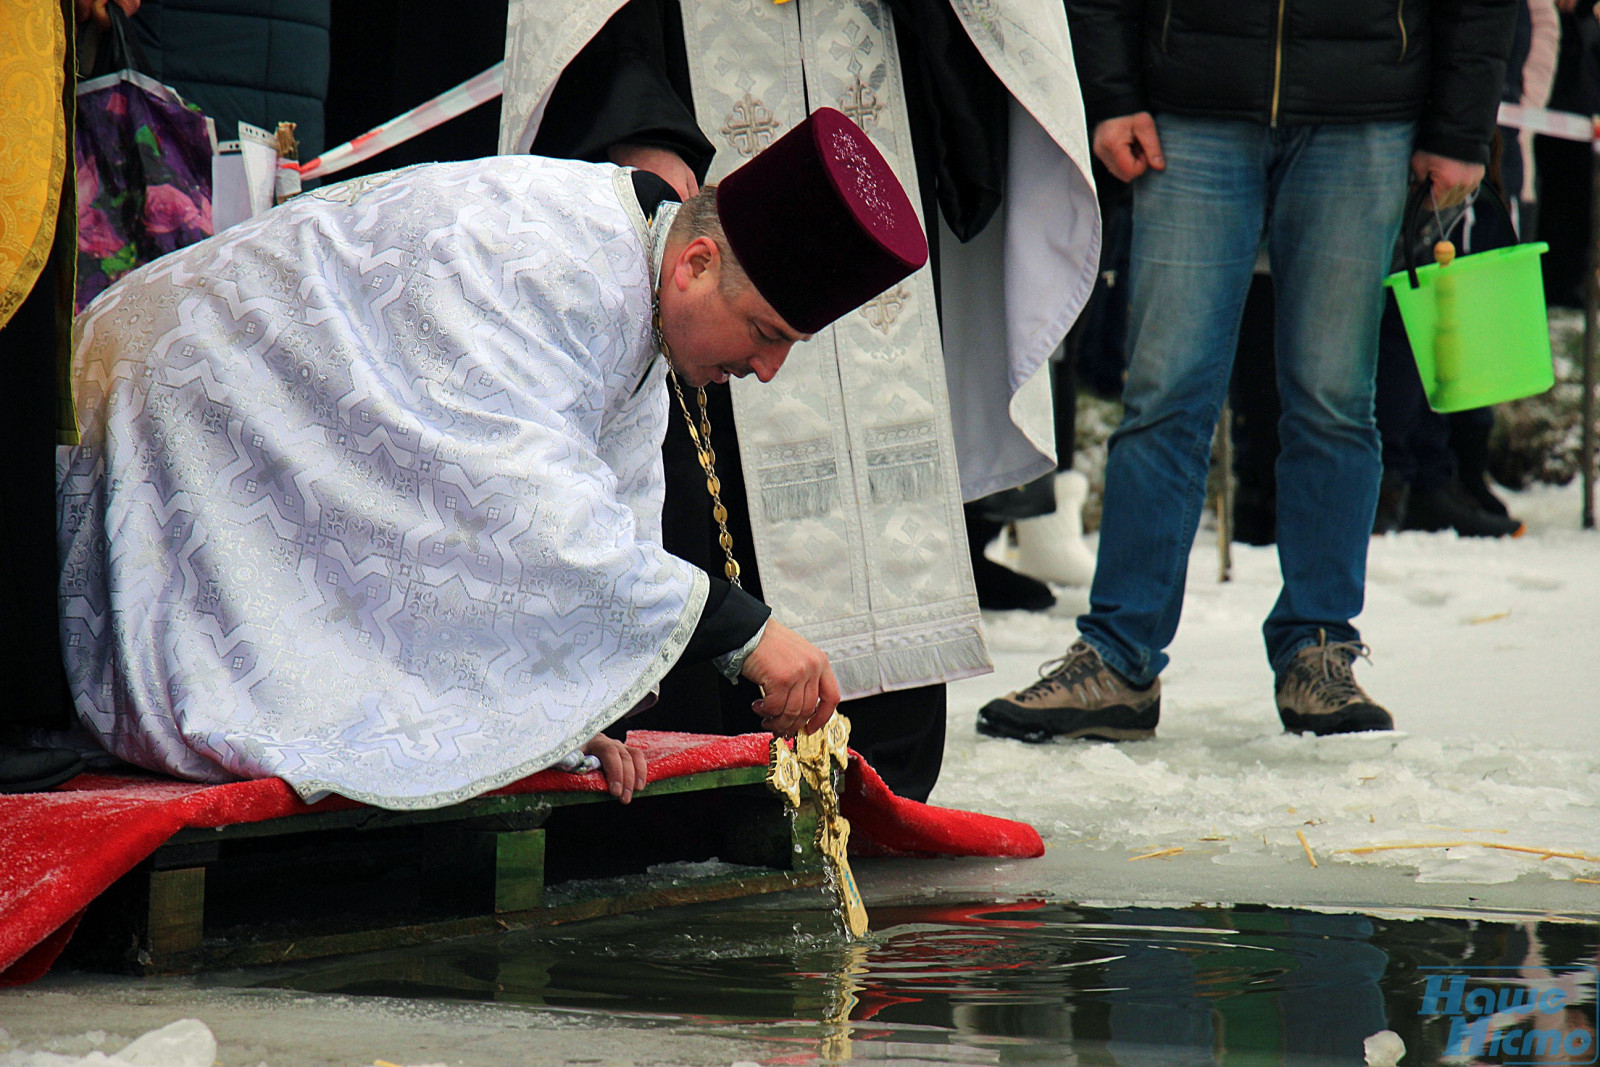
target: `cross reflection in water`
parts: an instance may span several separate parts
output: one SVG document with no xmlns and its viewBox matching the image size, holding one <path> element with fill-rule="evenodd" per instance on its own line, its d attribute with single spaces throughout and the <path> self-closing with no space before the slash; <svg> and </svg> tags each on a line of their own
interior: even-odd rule
<svg viewBox="0 0 1600 1067">
<path fill-rule="evenodd" d="M 1043 901 L 873 908 L 873 934 L 855 943 L 840 936 L 825 905 L 813 894 L 796 906 L 794 897 L 688 907 L 306 965 L 260 982 L 301 990 L 432 999 L 487 999 L 546 1008 L 595 1013 L 596 1025 L 674 1026 L 767 1044 L 774 1062 L 1199 1064 L 1266 1062 L 1301 1067 L 1362 1064 L 1362 1039 L 1384 1028 L 1398 1032 L 1408 1048 L 1403 1064 L 1436 1063 L 1444 1052 L 1450 1020 L 1423 1013 L 1426 966 L 1512 967 L 1519 981 L 1545 984 L 1600 961 L 1600 925 L 1569 922 L 1499 922 L 1477 917 L 1372 916 L 1264 908 L 1083 908 Z M 1589 987 L 1539 1026 L 1594 1034 L 1596 1006 Z M 1525 1017 L 1496 1018 L 1497 1032 L 1535 1024 Z"/>
</svg>

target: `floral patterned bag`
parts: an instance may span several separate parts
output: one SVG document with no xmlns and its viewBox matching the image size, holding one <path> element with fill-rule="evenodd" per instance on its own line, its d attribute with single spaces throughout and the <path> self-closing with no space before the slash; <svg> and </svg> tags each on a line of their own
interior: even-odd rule
<svg viewBox="0 0 1600 1067">
<path fill-rule="evenodd" d="M 124 25 L 118 17 L 107 37 L 114 63 L 122 69 L 79 83 L 77 88 L 76 175 L 78 226 L 78 271 L 76 305 L 78 311 L 125 273 L 161 255 L 212 235 L 212 162 L 214 137 L 208 120 L 170 88 L 134 69 Z"/>
</svg>

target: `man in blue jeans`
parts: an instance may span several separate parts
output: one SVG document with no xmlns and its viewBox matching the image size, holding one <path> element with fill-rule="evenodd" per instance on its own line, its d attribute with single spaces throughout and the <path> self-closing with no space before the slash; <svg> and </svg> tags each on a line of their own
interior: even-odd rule
<svg viewBox="0 0 1600 1067">
<path fill-rule="evenodd" d="M 1439 205 L 1461 201 L 1483 178 L 1514 17 L 1512 0 L 1066 0 L 1095 153 L 1118 178 L 1133 183 L 1134 209 L 1125 417 L 1110 442 L 1098 563 L 1088 613 L 1078 619 L 1081 638 L 1031 686 L 987 704 L 978 715 L 979 732 L 1033 742 L 1064 736 L 1121 740 L 1151 737 L 1158 720 L 1161 673 L 1180 618 L 1189 553 L 1204 501 L 1211 438 L 1227 388 L 1242 309 L 1259 249 L 1266 248 L 1275 288 L 1280 423 L 1277 534 L 1283 589 L 1263 628 L 1284 727 L 1318 735 L 1393 728 L 1393 719 L 1354 680 L 1350 663 L 1366 651 L 1351 620 L 1362 611 L 1366 556 L 1382 469 L 1372 409 L 1382 285 L 1401 220 L 1408 176 L 1430 183 Z"/>
</svg>

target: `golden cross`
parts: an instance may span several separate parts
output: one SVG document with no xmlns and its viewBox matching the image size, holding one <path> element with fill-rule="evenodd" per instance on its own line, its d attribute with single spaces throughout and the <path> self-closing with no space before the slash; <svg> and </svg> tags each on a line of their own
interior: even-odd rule
<svg viewBox="0 0 1600 1067">
<path fill-rule="evenodd" d="M 785 796 L 791 807 L 797 807 L 800 799 L 799 786 L 802 780 L 809 786 L 820 807 L 816 844 L 828 865 L 839 901 L 839 913 L 842 925 L 849 936 L 860 937 L 868 931 L 868 917 L 848 860 L 849 823 L 841 814 L 833 776 L 835 767 L 843 769 L 847 766 L 850 725 L 846 716 L 835 713 L 824 727 L 811 734 L 801 733 L 796 737 L 793 752 L 781 738 L 773 737 L 767 785 Z"/>
<path fill-rule="evenodd" d="M 748 157 L 753 156 L 770 144 L 774 133 L 783 126 L 765 105 L 746 92 L 742 100 L 735 103 L 726 123 L 720 130 L 728 139 L 731 146 L 742 155 Z"/>
<path fill-rule="evenodd" d="M 893 289 L 886 291 L 861 306 L 858 310 L 867 320 L 871 327 L 887 336 L 891 328 L 910 299 L 910 295 L 903 286 L 897 286 Z"/>
<path fill-rule="evenodd" d="M 876 123 L 879 113 L 884 109 L 884 105 L 879 103 L 873 90 L 856 75 L 851 86 L 839 100 L 839 109 L 850 118 L 864 131 L 868 131 Z"/>
</svg>

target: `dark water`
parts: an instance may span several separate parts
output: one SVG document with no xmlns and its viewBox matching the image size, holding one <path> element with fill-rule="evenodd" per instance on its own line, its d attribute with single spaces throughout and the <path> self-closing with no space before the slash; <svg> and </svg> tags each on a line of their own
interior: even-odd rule
<svg viewBox="0 0 1600 1067">
<path fill-rule="evenodd" d="M 1457 1048 L 1478 1053 L 1457 1063 L 1596 1062 L 1593 966 L 1600 961 L 1600 926 L 1568 923 L 1379 917 L 1258 908 L 1088 909 L 1049 902 L 873 908 L 871 938 L 852 944 L 835 934 L 828 914 L 757 907 L 697 906 L 313 964 L 265 983 L 300 990 L 432 999 L 476 999 L 591 1013 L 596 1024 L 686 1028 L 769 1043 L 768 1063 L 792 1064 L 876 1060 L 901 1063 L 1200 1064 L 1362 1064 L 1364 1037 L 1391 1028 L 1406 1041 L 1405 1065 L 1439 1063 L 1455 1027 Z M 1502 1014 L 1456 1013 L 1465 991 L 1468 1006 L 1481 1008 L 1498 993 Z M 1523 1031 L 1532 1030 L 1533 1056 L 1488 1043 L 1497 1036 L 1516 1048 Z"/>
</svg>

